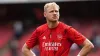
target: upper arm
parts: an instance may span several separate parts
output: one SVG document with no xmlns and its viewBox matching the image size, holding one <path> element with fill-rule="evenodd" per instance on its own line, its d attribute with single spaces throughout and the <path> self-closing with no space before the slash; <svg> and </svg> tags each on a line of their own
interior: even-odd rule
<svg viewBox="0 0 100 56">
<path fill-rule="evenodd" d="M 35 30 L 32 34 L 32 36 L 26 41 L 26 45 L 30 48 L 32 48 L 38 43 L 38 39 L 39 33 L 38 35 L 38 30 Z"/>
<path fill-rule="evenodd" d="M 22 48 L 22 52 L 24 56 L 36 56 L 34 52 L 32 52 L 31 48 L 28 47 L 26 43 L 25 43 Z"/>
<path fill-rule="evenodd" d="M 90 42 L 87 38 L 83 43 L 82 45 L 85 46 L 89 46 L 94 47 L 94 46 L 91 41 Z"/>
<path fill-rule="evenodd" d="M 29 50 L 31 49 L 26 45 L 28 44 L 25 43 L 22 48 L 22 52 Z"/>
<path fill-rule="evenodd" d="M 81 45 L 86 39 L 87 38 L 73 28 L 71 26 L 68 30 L 69 39 L 74 43 L 79 44 L 77 45 Z"/>
</svg>

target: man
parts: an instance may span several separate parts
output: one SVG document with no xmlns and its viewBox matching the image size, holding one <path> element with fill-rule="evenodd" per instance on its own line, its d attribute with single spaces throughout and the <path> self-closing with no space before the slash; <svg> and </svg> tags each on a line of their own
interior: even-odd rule
<svg viewBox="0 0 100 56">
<path fill-rule="evenodd" d="M 79 52 L 77 56 L 87 56 L 87 55 L 94 46 L 88 39 L 78 32 L 73 28 L 72 27 L 67 25 L 63 23 L 58 21 L 59 19 L 59 15 L 60 17 L 59 13 L 59 9 L 60 9 L 58 5 L 54 2 L 49 3 L 45 4 L 44 9 L 44 16 L 46 19 L 47 23 L 40 26 L 33 32 L 32 37 L 30 37 L 24 45 L 22 49 L 22 51 L 24 55 L 25 56 L 35 56 L 33 52 L 31 50 L 34 46 L 38 44 L 40 49 L 40 56 L 68 56 L 69 51 L 72 44 L 75 43 L 79 45 L 82 45 L 83 47 L 80 52 Z"/>
</svg>

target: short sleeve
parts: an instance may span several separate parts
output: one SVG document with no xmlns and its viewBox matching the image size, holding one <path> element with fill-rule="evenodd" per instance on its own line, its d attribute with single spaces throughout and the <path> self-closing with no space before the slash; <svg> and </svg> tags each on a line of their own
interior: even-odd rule
<svg viewBox="0 0 100 56">
<path fill-rule="evenodd" d="M 68 30 L 69 38 L 71 41 L 79 45 L 80 45 L 85 41 L 86 37 L 84 36 L 73 28 L 71 26 Z"/>
<path fill-rule="evenodd" d="M 32 36 L 26 41 L 26 45 L 30 48 L 33 48 L 38 42 L 38 30 L 36 29 L 32 34 Z"/>
</svg>

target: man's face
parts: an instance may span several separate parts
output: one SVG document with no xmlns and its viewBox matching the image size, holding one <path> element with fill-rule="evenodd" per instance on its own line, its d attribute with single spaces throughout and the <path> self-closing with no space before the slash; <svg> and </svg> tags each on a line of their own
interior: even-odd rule
<svg viewBox="0 0 100 56">
<path fill-rule="evenodd" d="M 49 6 L 45 12 L 44 11 L 44 15 L 48 21 L 53 21 L 51 22 L 55 21 L 58 21 L 59 19 L 59 8 L 56 6 Z"/>
</svg>

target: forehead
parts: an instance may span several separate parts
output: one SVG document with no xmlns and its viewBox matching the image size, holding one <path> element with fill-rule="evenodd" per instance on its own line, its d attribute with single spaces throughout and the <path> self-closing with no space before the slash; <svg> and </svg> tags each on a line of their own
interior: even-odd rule
<svg viewBox="0 0 100 56">
<path fill-rule="evenodd" d="M 48 5 L 47 11 L 55 10 L 59 10 L 59 8 L 55 5 L 50 5 L 49 7 Z"/>
<path fill-rule="evenodd" d="M 54 9 L 59 10 L 59 6 L 57 4 L 53 3 L 49 3 L 48 5 L 47 3 L 44 7 L 44 10 L 49 10 Z"/>
</svg>

